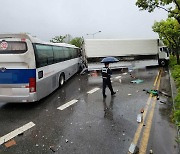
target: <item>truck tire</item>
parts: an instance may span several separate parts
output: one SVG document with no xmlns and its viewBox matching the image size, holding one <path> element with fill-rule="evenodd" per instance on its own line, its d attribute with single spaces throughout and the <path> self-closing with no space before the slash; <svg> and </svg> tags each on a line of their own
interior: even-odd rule
<svg viewBox="0 0 180 154">
<path fill-rule="evenodd" d="M 159 65 L 163 67 L 167 66 L 165 65 L 167 64 L 165 59 L 161 59 L 163 60 L 159 60 Z"/>
</svg>

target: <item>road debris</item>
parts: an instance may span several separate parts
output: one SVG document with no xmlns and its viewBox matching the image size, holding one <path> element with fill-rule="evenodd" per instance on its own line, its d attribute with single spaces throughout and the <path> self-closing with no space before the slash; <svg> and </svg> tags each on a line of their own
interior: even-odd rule
<svg viewBox="0 0 180 154">
<path fill-rule="evenodd" d="M 131 81 L 131 83 L 135 83 L 138 84 L 144 82 L 144 80 L 138 79 L 136 80 Z"/>
<path fill-rule="evenodd" d="M 157 100 L 159 100 L 159 96 L 157 96 Z"/>
<path fill-rule="evenodd" d="M 165 96 L 170 97 L 171 97 L 171 96 L 167 94 L 167 93 L 163 91 L 159 91 L 159 93 Z"/>
<path fill-rule="evenodd" d="M 8 148 L 12 146 L 17 144 L 16 143 L 15 140 L 11 140 L 7 142 L 6 141 L 5 146 Z"/>
<path fill-rule="evenodd" d="M 160 104 L 166 104 L 166 102 L 164 101 L 160 101 Z"/>
<path fill-rule="evenodd" d="M 54 146 L 50 146 L 50 148 L 48 148 L 54 152 L 56 152 L 56 148 Z"/>
<path fill-rule="evenodd" d="M 133 95 L 129 93 L 128 96 L 129 96 Z"/>
<path fill-rule="evenodd" d="M 133 143 L 132 142 L 129 148 L 129 152 L 132 154 L 137 154 L 139 150 L 139 148 Z"/>
<path fill-rule="evenodd" d="M 143 114 L 138 114 L 137 117 L 137 122 L 140 123 L 142 122 L 143 118 Z"/>
<path fill-rule="evenodd" d="M 148 151 L 151 153 L 149 154 L 153 154 L 153 150 Z"/>
<path fill-rule="evenodd" d="M 149 89 L 143 89 L 143 91 L 147 91 L 145 92 L 153 95 L 151 96 L 158 96 L 159 95 L 159 91 L 157 90 L 152 89 L 148 90 Z"/>
<path fill-rule="evenodd" d="M 137 77 L 133 76 L 130 72 L 130 77 L 135 79 Z"/>
<path fill-rule="evenodd" d="M 81 75 L 85 74 L 88 70 L 89 69 L 85 67 L 80 73 L 80 75 Z"/>
<path fill-rule="evenodd" d="M 144 108 L 143 108 L 139 111 L 142 113 L 144 113 Z"/>
<path fill-rule="evenodd" d="M 68 139 L 66 139 L 66 143 L 68 143 Z"/>
</svg>

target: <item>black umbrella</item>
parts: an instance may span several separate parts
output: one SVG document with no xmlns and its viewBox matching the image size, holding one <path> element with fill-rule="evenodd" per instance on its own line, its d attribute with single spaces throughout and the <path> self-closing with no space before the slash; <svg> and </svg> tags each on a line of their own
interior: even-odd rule
<svg viewBox="0 0 180 154">
<path fill-rule="evenodd" d="M 102 59 L 101 63 L 112 63 L 119 62 L 119 60 L 117 58 L 113 57 L 107 57 L 103 59 Z"/>
</svg>

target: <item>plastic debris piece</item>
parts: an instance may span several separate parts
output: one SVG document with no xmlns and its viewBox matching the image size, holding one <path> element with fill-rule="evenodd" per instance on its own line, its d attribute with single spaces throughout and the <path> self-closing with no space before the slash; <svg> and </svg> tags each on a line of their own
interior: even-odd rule
<svg viewBox="0 0 180 154">
<path fill-rule="evenodd" d="M 137 117 L 137 122 L 140 123 L 141 123 L 143 119 L 143 115 L 142 114 L 138 114 Z"/>
<path fill-rule="evenodd" d="M 37 147 L 40 145 L 36 144 L 36 148 Z"/>
<path fill-rule="evenodd" d="M 139 148 L 133 143 L 132 142 L 129 148 L 129 152 L 133 154 L 137 153 L 139 150 Z"/>
<path fill-rule="evenodd" d="M 128 96 L 131 96 L 133 94 L 128 94 Z"/>
<path fill-rule="evenodd" d="M 66 143 L 68 143 L 68 140 L 66 138 Z"/>
<path fill-rule="evenodd" d="M 152 94 L 152 96 L 158 96 L 159 94 L 158 90 L 154 90 L 150 89 L 152 90 L 144 89 L 142 90 L 147 92 L 146 93 Z"/>
<path fill-rule="evenodd" d="M 144 80 L 136 79 L 138 80 L 134 80 L 130 82 L 132 83 L 134 83 L 138 84 L 144 82 Z"/>
<path fill-rule="evenodd" d="M 17 144 L 16 143 L 15 140 L 11 140 L 7 142 L 6 141 L 5 146 L 8 148 L 12 146 Z"/>
<path fill-rule="evenodd" d="M 151 153 L 149 154 L 153 154 L 153 150 L 148 151 Z"/>
</svg>

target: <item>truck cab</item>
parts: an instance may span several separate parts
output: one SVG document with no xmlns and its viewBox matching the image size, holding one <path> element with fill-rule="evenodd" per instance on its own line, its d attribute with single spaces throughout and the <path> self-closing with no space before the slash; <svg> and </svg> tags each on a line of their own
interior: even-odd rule
<svg viewBox="0 0 180 154">
<path fill-rule="evenodd" d="M 160 46 L 159 49 L 158 58 L 158 62 L 160 66 L 166 66 L 168 64 L 169 60 L 169 51 L 167 47 L 165 46 Z"/>
</svg>

